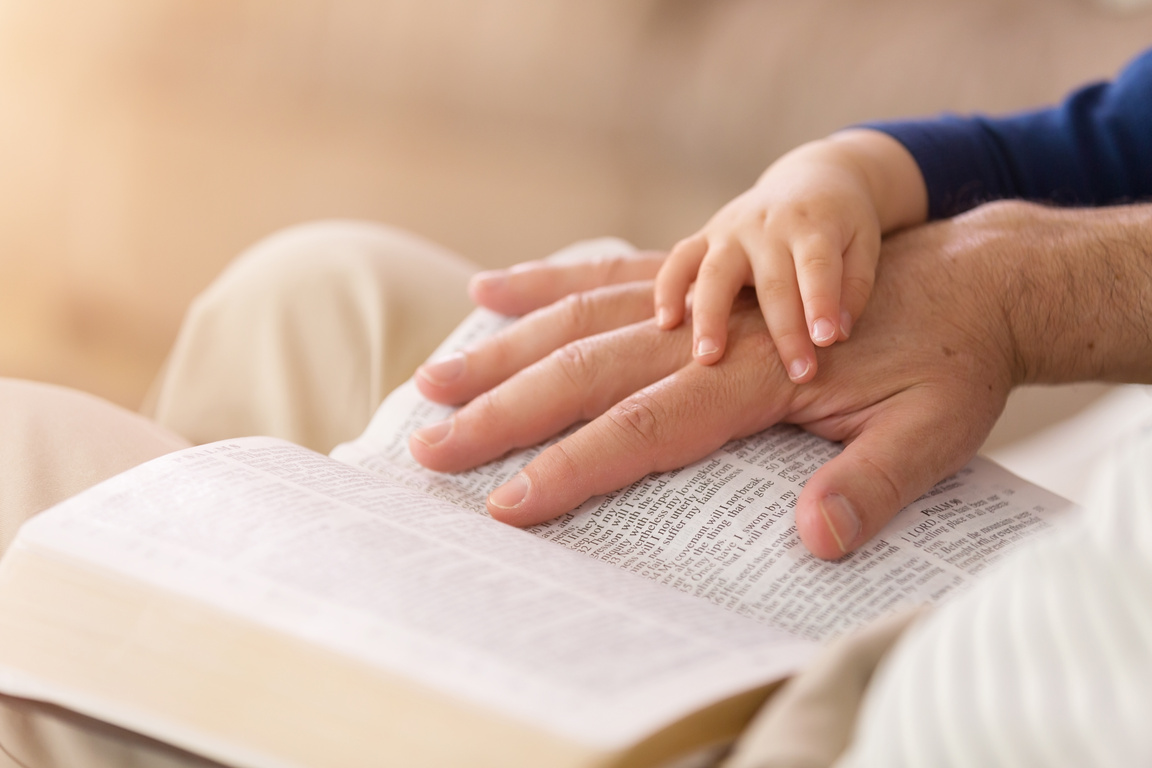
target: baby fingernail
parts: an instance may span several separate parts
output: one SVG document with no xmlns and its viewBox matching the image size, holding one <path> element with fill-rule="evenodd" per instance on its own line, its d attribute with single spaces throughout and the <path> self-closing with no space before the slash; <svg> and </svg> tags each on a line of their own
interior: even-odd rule
<svg viewBox="0 0 1152 768">
<path fill-rule="evenodd" d="M 840 327 L 845 337 L 850 335 L 853 323 L 851 314 L 846 310 L 842 310 L 840 317 Z"/>
<path fill-rule="evenodd" d="M 429 447 L 433 447 L 441 442 L 448 436 L 452 429 L 453 424 L 453 420 L 449 419 L 412 432 L 412 436 L 417 440 Z"/>
<path fill-rule="evenodd" d="M 812 337 L 813 341 L 818 343 L 830 340 L 836 335 L 837 330 L 833 322 L 825 318 L 819 318 L 812 324 Z"/>
<path fill-rule="evenodd" d="M 667 328 L 671 318 L 671 313 L 665 308 L 660 308 L 657 312 L 656 318 L 658 326 L 662 328 Z"/>
<path fill-rule="evenodd" d="M 859 535 L 862 527 L 861 520 L 848 500 L 840 494 L 829 494 L 820 502 L 820 511 L 830 532 L 842 553 L 846 553 Z"/>
<path fill-rule="evenodd" d="M 798 381 L 804 377 L 808 372 L 811 366 L 810 362 L 804 359 L 795 359 L 790 365 L 788 370 L 790 378 L 794 381 Z"/>
<path fill-rule="evenodd" d="M 435 385 L 446 385 L 458 379 L 463 373 L 465 366 L 465 356 L 461 353 L 455 353 L 437 361 L 426 364 L 418 369 L 418 375 Z"/>
<path fill-rule="evenodd" d="M 696 346 L 695 354 L 698 358 L 716 353 L 719 349 L 718 345 L 710 338 L 705 337 L 698 340 Z"/>
<path fill-rule="evenodd" d="M 519 473 L 503 485 L 496 489 L 489 495 L 488 500 L 492 505 L 502 509 L 512 509 L 518 507 L 526 497 L 530 488 L 530 482 L 526 475 Z"/>
</svg>

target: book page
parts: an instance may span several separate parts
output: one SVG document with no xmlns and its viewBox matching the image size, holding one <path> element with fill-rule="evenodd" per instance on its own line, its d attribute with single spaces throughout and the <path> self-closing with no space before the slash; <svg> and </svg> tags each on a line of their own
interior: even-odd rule
<svg viewBox="0 0 1152 768">
<path fill-rule="evenodd" d="M 730 614 L 470 512 L 434 500 L 299 447 L 269 438 L 248 438 L 189 449 L 158 459 L 98 485 L 36 518 L 23 528 L 13 548 L 35 547 L 179 594 L 375 665 L 584 744 L 618 749 L 716 700 L 780 678 L 809 658 L 813 644 Z M 41 696 L 35 688 L 21 689 L 18 675 L 0 670 L 6 691 Z M 146 731 L 145 723 L 121 722 Z"/>
<path fill-rule="evenodd" d="M 651 475 L 621 491 L 589 500 L 571 513 L 530 529 L 535 535 L 766 624 L 821 641 L 898 608 L 947 598 L 1025 539 L 1048 528 L 1074 505 L 1013 475 L 980 457 L 906 508 L 867 546 L 835 562 L 823 562 L 807 552 L 797 536 L 793 509 L 807 478 L 822 464 L 839 453 L 841 446 L 786 424 L 728 444 L 705 459 L 679 470 Z M 410 432 L 448 417 L 453 409 L 424 400 L 410 380 L 387 398 L 360 439 L 336 448 L 333 457 L 486 516 L 485 496 L 516 473 L 555 440 L 460 474 L 435 474 L 416 463 L 406 447 Z M 509 320 L 479 309 L 442 346 L 438 354 L 461 348 L 499 329 Z"/>
</svg>

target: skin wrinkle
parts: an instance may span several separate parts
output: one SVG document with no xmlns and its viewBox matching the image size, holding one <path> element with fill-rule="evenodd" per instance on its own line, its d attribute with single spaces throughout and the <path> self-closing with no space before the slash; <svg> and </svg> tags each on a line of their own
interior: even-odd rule
<svg viewBox="0 0 1152 768">
<path fill-rule="evenodd" d="M 775 277 L 765 277 L 756 280 L 756 291 L 762 303 L 777 303 L 786 298 L 792 296 L 792 283 L 788 280 Z"/>
<path fill-rule="evenodd" d="M 568 445 L 562 441 L 551 446 L 539 457 L 547 462 L 563 464 L 567 469 L 560 474 L 571 482 L 580 477 L 580 464 L 570 451 Z M 529 475 L 531 487 L 535 485 L 534 479 Z M 523 473 L 529 474 L 526 468 Z"/>
<path fill-rule="evenodd" d="M 502 455 L 513 449 L 527 447 L 524 441 L 519 441 L 507 431 L 491 425 L 493 420 L 497 426 L 507 424 L 511 421 L 502 415 L 494 419 L 488 418 L 489 426 L 482 431 L 490 447 L 492 458 Z M 480 394 L 475 401 L 487 413 L 505 414 L 508 410 L 503 401 L 501 388 L 497 387 Z M 456 426 L 454 430 L 457 435 L 477 432 L 476 418 L 467 418 L 467 431 L 459 429 L 463 421 L 460 415 L 465 412 L 461 410 L 453 416 Z M 455 455 L 456 451 L 452 449 L 449 464 L 451 468 L 443 471 L 457 472 L 466 468 Z"/>
<path fill-rule="evenodd" d="M 585 397 L 576 405 L 572 419 L 553 418 L 557 431 L 567 428 L 569 422 L 590 420 L 601 413 L 613 403 L 613 392 L 606 392 L 598 399 L 593 400 L 590 396 L 601 390 L 597 385 L 606 366 L 600 362 L 593 362 L 590 358 L 594 357 L 596 350 L 588 348 L 595 345 L 591 340 L 598 337 L 593 336 L 569 343 L 551 353 L 544 359 L 530 366 L 528 375 L 534 375 L 541 371 L 554 370 L 565 379 L 571 390 L 585 393 Z M 529 435 L 515 447 L 520 448 L 535 444 L 534 435 Z"/>
<path fill-rule="evenodd" d="M 867 455 L 861 455 L 857 458 L 861 463 L 869 465 L 880 480 L 885 492 L 891 500 L 894 507 L 901 507 L 908 501 L 904 497 L 906 494 L 900 491 L 901 486 L 896 480 L 891 477 L 886 467 L 882 464 L 874 461 Z"/>
<path fill-rule="evenodd" d="M 756 399 L 763 402 L 771 395 L 771 390 L 765 391 L 767 378 L 750 369 L 736 369 L 743 373 L 738 379 L 728 376 L 725 366 L 728 361 L 724 360 L 716 366 L 693 371 L 694 375 L 687 378 L 687 384 L 682 384 L 680 388 L 686 388 L 691 396 L 685 397 L 685 402 L 700 402 L 710 398 L 725 402 L 740 402 L 745 400 L 745 392 L 750 391 L 756 395 Z M 763 430 L 777 421 L 785 411 L 783 406 L 767 410 L 750 420 L 747 413 L 726 413 L 735 422 L 724 426 L 731 434 L 731 438 L 723 435 L 710 441 L 718 448 L 730 439 L 745 437 Z M 772 361 L 775 365 L 779 365 L 779 359 L 767 330 L 760 324 L 755 332 L 734 334 L 731 357 L 747 355 Z M 759 321 L 758 311 L 752 304 L 740 315 L 745 318 L 750 316 Z"/>
<path fill-rule="evenodd" d="M 593 300 L 586 291 L 572 294 L 562 299 L 560 305 L 559 320 L 571 329 L 572 333 L 584 336 L 594 327 Z"/>
<path fill-rule="evenodd" d="M 603 284 L 608 284 L 617 282 L 620 274 L 624 271 L 626 258 L 622 256 L 604 257 L 598 259 L 598 267 L 600 271 L 600 279 Z"/>
<path fill-rule="evenodd" d="M 590 341 L 582 339 L 565 345 L 549 355 L 554 367 L 573 389 L 588 392 L 596 391 L 600 373 L 605 370 L 604 366 L 595 363 L 589 358 L 594 357 L 594 352 L 588 349 Z M 581 416 L 584 420 L 590 417 L 587 410 L 589 404 L 586 400 Z"/>
<path fill-rule="evenodd" d="M 772 369 L 779 369 L 783 365 L 776 351 L 776 345 L 767 329 L 763 325 L 753 289 L 747 287 L 741 291 L 733 305 L 730 324 L 734 331 L 731 336 L 728 357 L 712 368 L 707 386 L 703 378 L 694 379 L 698 382 L 694 391 L 699 400 L 717 397 L 716 390 L 717 383 L 728 390 L 720 393 L 719 397 L 735 399 L 741 397 L 736 383 L 731 383 L 726 373 L 732 365 L 730 361 L 745 353 L 764 362 Z M 797 398 L 805 388 L 790 384 L 787 396 L 778 408 L 766 413 L 759 419 L 747 423 L 742 430 L 738 427 L 734 437 L 743 437 L 761 431 L 779 420 L 793 409 Z M 752 386 L 762 391 L 773 377 L 762 372 L 745 369 L 744 378 L 752 380 Z M 769 387 L 761 396 L 761 400 L 773 395 L 779 399 L 779 387 Z M 748 386 L 741 380 L 740 386 Z"/>
<path fill-rule="evenodd" d="M 646 368 L 652 365 L 651 361 L 671 360 L 659 367 L 666 371 L 660 379 L 672 375 L 690 360 L 690 356 L 677 356 L 674 351 L 678 349 L 678 339 L 690 331 L 687 327 L 670 332 L 657 328 L 651 319 L 600 335 L 604 338 L 616 337 L 618 341 L 613 350 L 615 359 L 608 363 L 596 361 L 594 366 L 605 371 L 618 370 L 617 361 L 623 360 Z M 614 392 L 605 394 L 604 400 L 588 418 L 593 418 L 602 414 L 627 395 Z"/>
<path fill-rule="evenodd" d="M 497 368 L 502 369 L 506 368 L 511 360 L 516 359 L 517 355 L 506 338 L 497 336 L 489 347 L 488 353 L 491 357 L 493 362 Z M 475 352 L 471 349 L 467 349 L 462 351 L 467 359 Z M 466 380 L 464 376 L 460 380 Z M 466 371 L 468 370 L 466 361 Z"/>
<path fill-rule="evenodd" d="M 653 396 L 645 390 L 641 390 L 607 411 L 607 417 L 617 426 L 616 435 L 630 449 L 639 452 L 661 447 L 666 444 L 661 425 L 665 423 L 666 411 Z"/>
</svg>

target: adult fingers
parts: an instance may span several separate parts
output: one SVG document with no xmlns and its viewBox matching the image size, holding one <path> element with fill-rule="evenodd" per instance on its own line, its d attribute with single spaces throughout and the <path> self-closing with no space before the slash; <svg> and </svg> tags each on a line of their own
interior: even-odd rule
<svg viewBox="0 0 1152 768">
<path fill-rule="evenodd" d="M 789 378 L 796 383 L 808 382 L 815 376 L 816 368 L 815 351 L 809 335 L 799 294 L 793 262 L 781 244 L 764 244 L 755 241 L 742 243 L 751 259 L 757 296 L 764 319 Z"/>
<path fill-rule="evenodd" d="M 667 329 L 676 327 L 685 317 L 685 300 L 690 286 L 695 279 L 701 263 L 708 251 L 708 242 L 702 235 L 698 234 L 680 241 L 676 244 L 660 268 L 655 281 L 654 292 L 654 302 L 658 326 Z"/>
<path fill-rule="evenodd" d="M 735 361 L 727 358 L 716 366 L 686 365 L 666 378 L 631 395 L 570 436 L 545 450 L 516 476 L 490 494 L 486 507 L 495 519 L 518 526 L 529 526 L 566 513 L 593 496 L 622 488 L 652 472 L 682 467 L 709 454 L 730 439 L 759 431 L 777 421 L 786 412 L 787 392 L 772 390 L 772 381 L 786 386 L 783 377 L 766 376 L 763 360 L 771 347 L 764 338 L 754 351 Z M 730 357 L 740 341 L 736 339 L 730 347 Z"/>
<path fill-rule="evenodd" d="M 556 263 L 544 261 L 525 262 L 508 269 L 482 272 L 474 276 L 469 285 L 470 295 L 477 304 L 505 315 L 518 316 L 552 303 L 570 294 L 612 284 L 652 279 L 657 274 L 665 254 L 653 251 L 643 251 L 570 263 Z"/>
<path fill-rule="evenodd" d="M 862 233 L 858 233 L 844 253 L 840 297 L 839 327 L 841 340 L 846 339 L 851 333 L 852 327 L 863 311 L 871 294 L 879 255 L 879 236 Z"/>
<path fill-rule="evenodd" d="M 553 436 L 574 423 L 596 417 L 622 399 L 683 366 L 688 359 L 687 330 L 661 331 L 650 321 L 569 343 L 461 408 L 448 420 L 414 432 L 408 446 L 418 462 L 437 471 L 459 471 L 490 461 L 512 449 L 534 445 Z"/>
<path fill-rule="evenodd" d="M 573 294 L 526 315 L 495 335 L 480 342 L 473 347 L 427 363 L 417 370 L 415 382 L 422 394 L 430 400 L 446 404 L 464 403 L 496 386 L 508 378 L 570 342 L 636 323 L 652 316 L 652 287 L 650 282 L 622 284 Z"/>
<path fill-rule="evenodd" d="M 840 330 L 842 253 L 831 241 L 822 236 L 811 236 L 793 245 L 793 257 L 799 290 L 811 340 L 818 346 L 828 346 L 836 341 Z"/>
<path fill-rule="evenodd" d="M 728 321 L 736 295 L 752 276 L 747 256 L 737 242 L 727 241 L 721 245 L 711 248 L 700 266 L 693 295 L 692 319 L 693 323 L 693 353 L 697 362 L 707 365 L 717 362 L 723 356 L 728 334 Z"/>
<path fill-rule="evenodd" d="M 949 409 L 942 411 L 934 396 L 907 390 L 885 401 L 863 424 L 858 435 L 846 445 L 843 452 L 811 475 L 797 503 L 796 522 L 800 538 L 812 553 L 824 559 L 834 559 L 852 551 L 875 536 L 892 517 L 941 478 L 959 469 L 974 453 L 980 441 L 975 432 Z"/>
</svg>

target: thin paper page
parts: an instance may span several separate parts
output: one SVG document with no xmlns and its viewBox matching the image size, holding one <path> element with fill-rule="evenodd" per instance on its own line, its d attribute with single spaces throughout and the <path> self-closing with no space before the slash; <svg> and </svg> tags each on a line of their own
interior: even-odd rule
<svg viewBox="0 0 1152 768">
<path fill-rule="evenodd" d="M 536 535 L 778 628 L 815 639 L 832 637 L 894 609 L 947 598 L 1025 539 L 1048 528 L 1074 505 L 979 458 L 902 511 L 870 544 L 833 564 L 813 558 L 798 540 L 793 508 L 808 476 L 840 451 L 840 446 L 791 426 L 780 426 L 728 444 L 709 457 L 681 470 L 652 475 L 614 494 L 591 499 L 572 513 L 531 529 Z M 452 475 L 430 472 L 414 462 L 406 446 L 411 431 L 451 416 L 452 409 L 425 401 L 410 380 L 388 397 L 361 438 L 335 449 L 333 457 L 392 479 L 414 489 L 485 515 L 486 494 L 516 473 L 554 440 L 466 472 Z M 442 346 L 439 355 L 494 332 L 508 320 L 479 309 Z"/>
<path fill-rule="evenodd" d="M 349 655 L 585 744 L 613 748 L 632 743 L 652 730 L 717 699 L 775 679 L 797 667 L 810 653 L 812 644 L 740 618 L 471 513 L 451 507 L 296 446 L 262 437 L 194 448 L 155 460 L 71 499 L 25 526 L 15 546 L 38 546 L 182 594 Z"/>
</svg>

